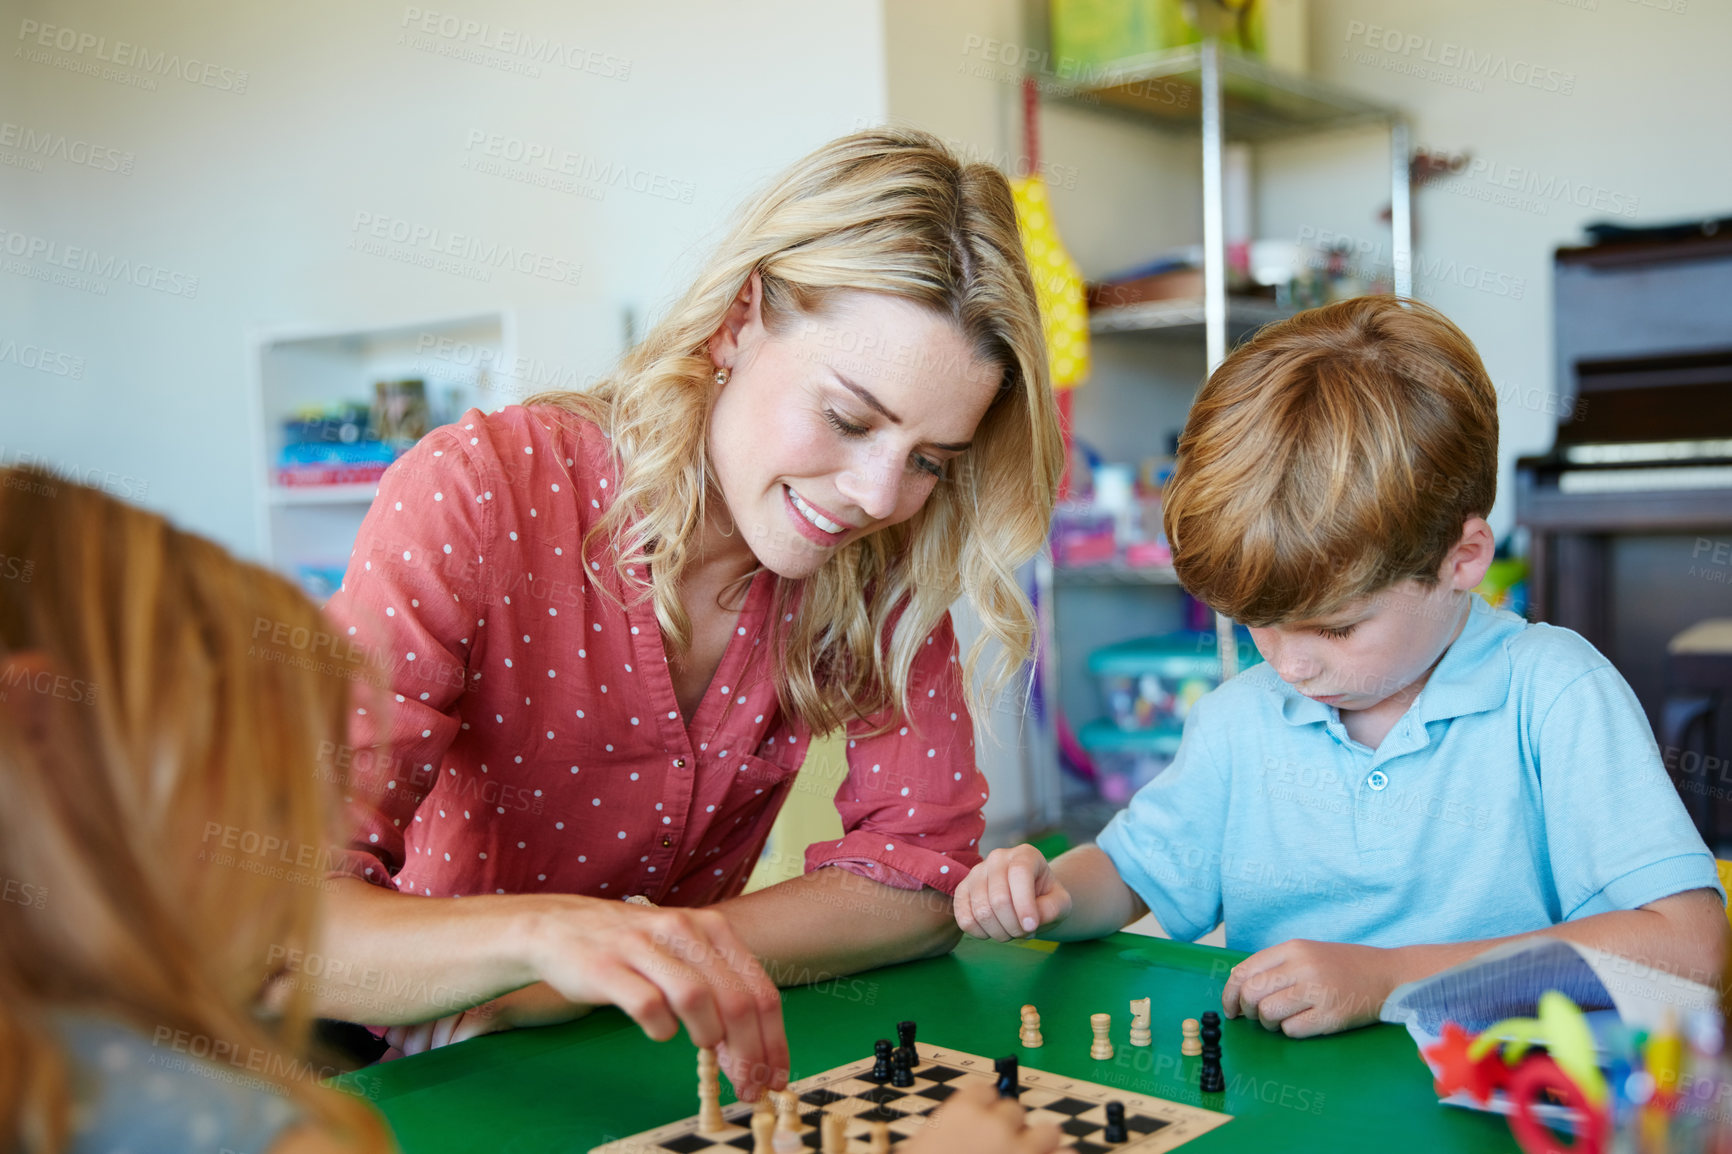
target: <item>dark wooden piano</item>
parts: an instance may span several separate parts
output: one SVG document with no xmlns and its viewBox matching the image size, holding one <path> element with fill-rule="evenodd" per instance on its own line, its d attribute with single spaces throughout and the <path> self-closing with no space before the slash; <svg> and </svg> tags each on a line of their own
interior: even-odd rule
<svg viewBox="0 0 1732 1154">
<path fill-rule="evenodd" d="M 1638 239 L 1557 250 L 1555 268 L 1556 365 L 1560 419 L 1551 451 L 1516 462 L 1516 522 L 1530 531 L 1530 616 L 1580 632 L 1613 661 L 1631 684 L 1657 730 L 1666 689 L 1666 642 L 1703 618 L 1732 616 L 1732 356 L 1732 227 L 1714 233 Z M 1732 749 L 1723 717 L 1718 750 Z"/>
</svg>

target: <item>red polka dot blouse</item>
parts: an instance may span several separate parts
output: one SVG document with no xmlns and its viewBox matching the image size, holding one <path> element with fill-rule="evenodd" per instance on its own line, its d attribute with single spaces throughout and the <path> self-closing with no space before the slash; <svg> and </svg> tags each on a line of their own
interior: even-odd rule
<svg viewBox="0 0 1732 1154">
<path fill-rule="evenodd" d="M 609 443 L 597 427 L 557 409 L 512 406 L 489 416 L 476 409 L 425 437 L 387 472 L 361 529 L 342 588 L 326 607 L 340 634 L 366 654 L 382 693 L 361 695 L 337 770 L 348 782 L 357 824 L 341 869 L 375 883 L 426 896 L 562 891 L 601 897 L 646 896 L 659 904 L 699 907 L 740 893 L 807 751 L 810 733 L 779 710 L 769 668 L 776 580 L 767 570 L 754 576 L 728 648 L 689 726 L 682 720 L 652 603 L 629 600 L 600 541 L 583 556 L 583 534 L 608 506 L 617 484 Z M 949 893 L 978 859 L 987 787 L 975 764 L 971 721 L 963 701 L 956 644 L 948 614 L 927 640 L 913 668 L 911 714 L 879 737 L 858 736 L 874 725 L 850 726 L 847 775 L 835 794 L 845 836 L 806 849 L 806 870 L 835 865 L 902 889 L 927 885 Z M 599 594 L 579 571 L 585 564 L 615 597 Z"/>
</svg>

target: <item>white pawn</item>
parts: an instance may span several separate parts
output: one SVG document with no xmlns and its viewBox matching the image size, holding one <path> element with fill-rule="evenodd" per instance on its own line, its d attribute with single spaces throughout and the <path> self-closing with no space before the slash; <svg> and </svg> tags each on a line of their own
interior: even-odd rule
<svg viewBox="0 0 1732 1154">
<path fill-rule="evenodd" d="M 1097 1013 L 1090 1016 L 1093 1039 L 1090 1050 L 1090 1057 L 1096 1060 L 1106 1060 L 1114 1057 L 1114 1049 L 1109 1037 L 1111 1015 L 1106 1013 Z"/>
<path fill-rule="evenodd" d="M 1153 1042 L 1150 1027 L 1150 999 L 1146 997 L 1129 1002 L 1132 1018 L 1129 1033 L 1130 1044 L 1135 1047 L 1148 1047 Z"/>
<path fill-rule="evenodd" d="M 775 1154 L 804 1154 L 806 1147 L 800 1136 L 803 1126 L 798 1117 L 798 1096 L 791 1090 L 770 1092 L 774 1095 L 776 1120 L 772 1143 Z"/>
<path fill-rule="evenodd" d="M 1200 1023 L 1195 1019 L 1185 1019 L 1182 1024 L 1182 1035 L 1181 1056 L 1200 1056 L 1202 1052 L 1202 1046 L 1200 1038 Z"/>
<path fill-rule="evenodd" d="M 1030 1003 L 1021 1007 L 1021 1025 L 1019 1033 L 1019 1039 L 1022 1046 L 1030 1048 L 1037 1048 L 1043 1046 L 1043 1039 L 1040 1029 L 1040 1018 L 1037 1008 Z"/>
</svg>

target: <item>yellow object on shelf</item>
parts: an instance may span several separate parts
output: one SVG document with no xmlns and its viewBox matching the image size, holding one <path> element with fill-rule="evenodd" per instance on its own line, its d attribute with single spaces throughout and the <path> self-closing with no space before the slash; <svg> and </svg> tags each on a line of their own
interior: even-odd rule
<svg viewBox="0 0 1732 1154">
<path fill-rule="evenodd" d="M 1053 222 L 1047 190 L 1041 178 L 1032 176 L 1012 180 L 1012 190 L 1026 256 L 1034 284 L 1048 350 L 1050 372 L 1054 389 L 1071 388 L 1086 379 L 1090 365 L 1089 329 L 1084 284 L 1079 267 L 1064 248 Z"/>
<path fill-rule="evenodd" d="M 1200 41 L 1206 34 L 1246 56 L 1264 57 L 1267 41 L 1265 0 L 1051 0 L 1050 14 L 1052 47 L 1059 79 L 1088 82 L 1090 75 L 1132 58 L 1163 52 Z"/>
</svg>

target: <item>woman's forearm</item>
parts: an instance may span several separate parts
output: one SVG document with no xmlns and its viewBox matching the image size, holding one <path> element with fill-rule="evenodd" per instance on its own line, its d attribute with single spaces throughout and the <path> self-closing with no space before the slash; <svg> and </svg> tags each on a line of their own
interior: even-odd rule
<svg viewBox="0 0 1732 1154">
<path fill-rule="evenodd" d="M 721 903 L 713 908 L 722 913 L 778 986 L 793 986 L 949 952 L 959 939 L 950 897 L 933 889 L 901 890 L 832 866 Z"/>
<path fill-rule="evenodd" d="M 278 986 L 291 982 L 307 991 L 314 1014 L 377 1025 L 407 1024 L 451 1014 L 538 980 L 530 938 L 545 903 L 541 895 L 503 895 L 437 899 L 398 893 L 352 878 L 337 878 L 327 898 L 319 944 L 311 953 L 277 950 L 272 960 L 288 972 Z"/>
</svg>

